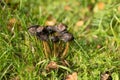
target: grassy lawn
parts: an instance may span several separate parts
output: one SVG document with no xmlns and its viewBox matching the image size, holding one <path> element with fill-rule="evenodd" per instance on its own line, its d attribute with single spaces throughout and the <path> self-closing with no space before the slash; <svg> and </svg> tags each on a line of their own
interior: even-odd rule
<svg viewBox="0 0 120 80">
<path fill-rule="evenodd" d="M 120 80 L 120 0 L 45 0 L 0 0 L 0 80 L 65 80 L 66 76 L 75 72 L 77 73 L 78 80 L 100 80 L 100 74 L 109 71 L 111 76 L 112 76 L 113 80 Z M 33 25 L 38 25 L 38 24 L 42 26 L 60 24 L 58 23 L 63 23 L 68 26 L 67 30 L 74 35 L 74 40 L 70 44 L 69 50 L 65 58 L 61 60 L 59 57 L 51 57 L 50 59 L 45 57 L 44 54 L 43 46 L 42 42 L 35 37 L 30 35 L 27 28 Z M 47 72 L 46 67 L 52 61 L 56 62 L 59 67 L 60 68 L 48 71 Z M 71 80 L 73 79 L 68 79 Z"/>
</svg>

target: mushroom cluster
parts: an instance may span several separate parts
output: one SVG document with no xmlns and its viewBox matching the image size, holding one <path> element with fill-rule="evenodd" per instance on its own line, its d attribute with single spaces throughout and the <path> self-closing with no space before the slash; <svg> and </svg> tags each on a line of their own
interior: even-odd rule
<svg viewBox="0 0 120 80">
<path fill-rule="evenodd" d="M 43 42 L 43 47 L 46 58 L 50 57 L 50 55 L 57 56 L 61 56 L 59 57 L 64 58 L 67 53 L 69 46 L 69 42 L 73 40 L 74 38 L 72 34 L 67 31 L 67 26 L 65 24 L 61 23 L 60 24 L 53 26 L 45 26 L 35 25 L 28 28 L 29 33 L 32 33 L 30 34 L 35 36 Z M 52 43 L 52 48 L 50 45 L 51 41 Z"/>
</svg>

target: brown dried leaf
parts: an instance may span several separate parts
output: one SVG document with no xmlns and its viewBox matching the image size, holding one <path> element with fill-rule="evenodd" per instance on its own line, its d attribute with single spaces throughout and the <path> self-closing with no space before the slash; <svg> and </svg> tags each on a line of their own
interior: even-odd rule
<svg viewBox="0 0 120 80">
<path fill-rule="evenodd" d="M 77 26 L 81 26 L 85 23 L 83 22 L 85 21 L 81 20 L 77 22 L 76 25 Z"/>
<path fill-rule="evenodd" d="M 46 69 L 48 70 L 48 71 L 52 69 L 58 69 L 58 66 L 56 62 L 52 61 L 47 65 Z"/>
<path fill-rule="evenodd" d="M 9 20 L 9 24 L 13 24 L 17 22 L 17 19 L 16 18 L 12 18 Z"/>
<path fill-rule="evenodd" d="M 47 25 L 52 26 L 56 24 L 56 19 L 50 19 L 52 20 L 48 20 L 44 23 Z"/>
<path fill-rule="evenodd" d="M 105 3 L 103 2 L 99 2 L 97 5 L 99 10 L 103 10 L 105 7 Z"/>
<path fill-rule="evenodd" d="M 104 10 L 105 8 L 105 3 L 103 2 L 98 2 L 95 6 L 93 10 L 93 12 L 96 12 L 94 13 L 101 11 L 99 10 Z"/>
<path fill-rule="evenodd" d="M 66 79 L 67 80 L 77 80 L 77 74 L 78 73 L 74 72 L 72 74 L 67 76 Z"/>
<path fill-rule="evenodd" d="M 9 19 L 7 27 L 7 29 L 13 33 L 14 31 L 14 27 L 13 26 L 16 22 L 17 24 L 17 19 L 16 18 L 13 18 Z"/>
<path fill-rule="evenodd" d="M 75 25 L 74 30 L 75 31 L 77 32 L 82 25 L 83 27 L 84 21 L 82 20 L 78 20 L 80 21 L 77 21 Z"/>
<path fill-rule="evenodd" d="M 74 80 L 73 76 L 72 75 L 68 75 L 66 78 L 66 80 Z"/>
</svg>

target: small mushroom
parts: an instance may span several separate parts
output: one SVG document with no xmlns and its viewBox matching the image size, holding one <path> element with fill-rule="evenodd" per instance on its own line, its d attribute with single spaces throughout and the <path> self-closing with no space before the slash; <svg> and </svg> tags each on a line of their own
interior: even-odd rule
<svg viewBox="0 0 120 80">
<path fill-rule="evenodd" d="M 70 41 L 74 39 L 73 35 L 69 33 L 63 33 L 60 37 L 61 40 L 65 42 L 66 42 Z"/>
<path fill-rule="evenodd" d="M 60 37 L 61 40 L 67 43 L 66 44 L 66 45 L 61 57 L 62 58 L 64 58 L 68 51 L 69 47 L 69 41 L 72 41 L 74 39 L 73 35 L 67 32 L 68 33 L 63 33 Z"/>
<path fill-rule="evenodd" d="M 39 26 L 40 25 L 32 25 L 34 26 L 30 26 L 28 29 L 29 33 L 32 35 L 36 35 L 36 31 Z"/>
</svg>

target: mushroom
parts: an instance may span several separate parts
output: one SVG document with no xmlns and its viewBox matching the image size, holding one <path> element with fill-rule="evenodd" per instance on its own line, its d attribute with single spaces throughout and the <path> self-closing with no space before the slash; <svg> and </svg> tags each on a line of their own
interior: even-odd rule
<svg viewBox="0 0 120 80">
<path fill-rule="evenodd" d="M 57 52 L 58 47 L 57 43 L 59 40 L 58 36 L 51 36 L 50 39 L 53 43 L 53 55 L 54 57 L 58 55 Z"/>
<path fill-rule="evenodd" d="M 38 27 L 36 31 L 36 35 L 38 38 L 38 39 L 42 40 L 44 52 L 45 52 L 45 55 L 48 59 L 48 54 L 52 52 L 51 51 L 48 43 L 49 35 L 49 34 L 45 28 L 46 27 Z"/>
<path fill-rule="evenodd" d="M 73 40 L 74 38 L 72 34 L 67 32 L 66 33 L 62 33 L 60 37 L 61 40 L 65 42 L 68 42 Z"/>
<path fill-rule="evenodd" d="M 73 35 L 67 32 L 68 33 L 65 33 L 61 34 L 60 39 L 65 42 L 66 42 L 66 45 L 61 57 L 62 58 L 64 58 L 67 53 L 67 52 L 69 48 L 69 41 L 72 41 L 74 39 Z"/>
<path fill-rule="evenodd" d="M 64 58 L 67 53 L 67 52 L 69 48 L 69 43 L 71 41 L 74 39 L 73 35 L 67 31 L 67 26 L 64 24 L 63 23 L 60 23 L 60 24 L 54 26 L 39 26 L 39 25 L 35 25 L 28 28 L 28 30 L 32 35 L 36 35 L 38 39 L 40 39 L 42 42 L 43 44 L 44 53 L 45 53 L 46 58 L 48 58 L 50 56 L 48 54 L 51 53 L 52 51 L 51 52 L 50 45 L 49 45 L 49 41 L 52 41 L 53 44 L 53 56 L 58 56 L 58 53 L 61 53 L 61 52 L 59 52 L 59 50 L 57 50 L 61 48 L 60 46 L 62 45 L 63 46 L 64 45 L 63 42 L 65 42 L 66 44 L 65 47 L 63 47 L 64 49 L 61 50 L 62 52 L 61 58 Z M 60 46 L 58 44 L 57 42 L 59 42 Z M 60 48 L 58 48 L 59 46 Z"/>
</svg>

